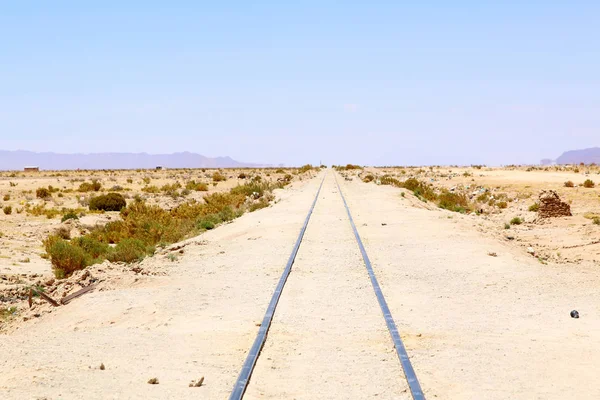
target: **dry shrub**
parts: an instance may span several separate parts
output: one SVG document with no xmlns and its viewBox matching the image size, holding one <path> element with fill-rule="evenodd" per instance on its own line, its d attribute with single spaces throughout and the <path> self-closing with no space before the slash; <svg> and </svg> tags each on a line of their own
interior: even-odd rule
<svg viewBox="0 0 600 400">
<path fill-rule="evenodd" d="M 371 174 L 366 175 L 363 179 L 363 182 L 367 183 L 371 182 L 376 178 Z"/>
<path fill-rule="evenodd" d="M 117 193 L 108 193 L 108 194 L 95 197 L 90 200 L 89 205 L 89 209 L 92 211 L 120 211 L 126 207 L 126 200 L 121 194 Z"/>
<path fill-rule="evenodd" d="M 215 171 L 212 176 L 213 183 L 214 182 L 226 181 L 227 178 L 222 174 L 218 171 Z"/>
<path fill-rule="evenodd" d="M 567 181 L 564 183 L 564 187 L 572 188 L 574 187 L 574 183 L 571 181 Z"/>
<path fill-rule="evenodd" d="M 98 192 L 101 188 L 102 186 L 100 182 L 96 180 L 94 180 L 90 183 L 86 182 L 81 183 L 78 189 L 79 192 L 92 192 L 90 191 Z"/>
<path fill-rule="evenodd" d="M 438 206 L 444 209 L 457 212 L 464 213 L 469 209 L 468 199 L 465 194 L 460 194 L 444 191 L 438 197 Z"/>
<path fill-rule="evenodd" d="M 64 227 L 60 227 L 55 231 L 55 235 L 62 239 L 66 240 L 70 240 L 71 238 L 71 232 L 69 228 L 62 226 Z"/>
<path fill-rule="evenodd" d="M 51 197 L 51 191 L 44 187 L 39 187 L 41 188 L 36 189 L 36 197 L 42 199 L 47 199 Z"/>
<path fill-rule="evenodd" d="M 175 243 L 204 230 L 211 229 L 221 223 L 235 219 L 247 211 L 252 211 L 268 206 L 271 199 L 270 191 L 284 185 L 267 183 L 251 182 L 236 187 L 225 193 L 215 193 L 204 196 L 204 203 L 191 200 L 171 210 L 166 210 L 154 205 L 148 205 L 139 198 L 121 210 L 121 220 L 115 221 L 94 229 L 87 235 L 74 239 L 69 243 L 55 235 L 47 239 L 45 243 L 58 277 L 70 275 L 73 270 L 105 260 L 127 262 L 134 262 L 154 253 L 156 246 Z M 117 244 L 113 249 L 109 244 Z"/>
<path fill-rule="evenodd" d="M 113 251 L 108 255 L 107 259 L 112 262 L 123 262 L 128 263 L 140 261 L 147 255 L 154 253 L 154 246 L 149 246 L 141 240 L 137 239 L 125 239 L 116 245 Z"/>
<path fill-rule="evenodd" d="M 300 173 L 305 173 L 310 171 L 314 169 L 314 167 L 310 164 L 305 164 L 307 165 L 303 165 L 298 171 Z"/>
<path fill-rule="evenodd" d="M 186 184 L 186 188 L 187 190 L 198 191 L 208 191 L 208 186 L 206 183 L 200 182 L 196 182 L 194 179 Z"/>
<path fill-rule="evenodd" d="M 595 187 L 595 183 L 592 180 L 588 179 L 584 182 L 583 186 L 586 188 L 593 188 Z"/>
</svg>

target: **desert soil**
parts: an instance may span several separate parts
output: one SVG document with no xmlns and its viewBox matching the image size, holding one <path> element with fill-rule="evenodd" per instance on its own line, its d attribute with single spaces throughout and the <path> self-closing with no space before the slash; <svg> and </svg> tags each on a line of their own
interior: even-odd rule
<svg viewBox="0 0 600 400">
<path fill-rule="evenodd" d="M 406 384 L 354 239 L 331 171 L 324 171 L 315 179 L 299 182 L 277 192 L 277 204 L 245 216 L 191 240 L 174 263 L 162 254 L 141 262 L 140 269 L 162 272 L 103 291 L 95 291 L 49 313 L 22 323 L 0 339 L 0 397 L 8 399 L 38 398 L 145 399 L 226 398 L 232 388 L 299 231 L 322 176 L 326 174 L 325 183 L 246 395 L 250 398 L 361 398 L 409 399 Z M 597 291 L 600 273 L 593 263 L 568 264 L 539 262 L 514 241 L 506 241 L 478 228 L 477 217 L 426 207 L 406 190 L 338 178 L 427 399 L 519 399 L 600 398 L 600 384 L 595 375 L 600 363 L 600 301 Z M 188 384 L 204 375 L 205 385 L 194 389 Z M 572 308 L 580 311 L 581 319 L 570 318 Z M 149 378 L 159 378 L 159 385 L 148 385 Z"/>
</svg>

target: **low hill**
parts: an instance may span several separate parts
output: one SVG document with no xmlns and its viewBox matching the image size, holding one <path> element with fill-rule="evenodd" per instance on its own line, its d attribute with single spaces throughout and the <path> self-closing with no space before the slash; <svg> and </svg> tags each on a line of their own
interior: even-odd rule
<svg viewBox="0 0 600 400">
<path fill-rule="evenodd" d="M 146 169 L 161 166 L 167 168 L 227 168 L 250 167 L 259 167 L 259 164 L 253 164 L 236 161 L 229 157 L 219 157 L 211 158 L 198 154 L 187 152 L 168 154 L 124 153 L 63 154 L 48 152 L 40 153 L 25 151 L 0 151 L 0 170 L 20 170 L 27 166 L 36 166 L 43 170 L 105 169 Z"/>
<path fill-rule="evenodd" d="M 556 159 L 556 164 L 578 164 L 582 163 L 589 164 L 593 163 L 600 164 L 600 148 L 596 147 L 595 148 L 591 148 L 579 150 L 573 150 L 564 152 L 561 156 Z"/>
</svg>

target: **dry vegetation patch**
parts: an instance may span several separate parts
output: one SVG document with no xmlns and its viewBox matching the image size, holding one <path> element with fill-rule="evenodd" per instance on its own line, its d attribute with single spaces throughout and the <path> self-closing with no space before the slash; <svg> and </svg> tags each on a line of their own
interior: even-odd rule
<svg viewBox="0 0 600 400">
<path fill-rule="evenodd" d="M 535 253 L 542 261 L 567 262 L 587 262 L 600 263 L 600 192 L 596 186 L 594 176 L 600 175 L 600 167 L 593 165 L 561 166 L 549 166 L 545 167 L 512 165 L 501 168 L 494 168 L 478 165 L 467 167 L 449 166 L 366 168 L 362 170 L 340 170 L 347 179 L 355 177 L 370 185 L 389 185 L 410 190 L 417 198 L 434 204 L 439 208 L 455 211 L 476 218 L 467 220 L 484 233 L 497 235 L 501 239 L 526 248 L 535 248 Z"/>
</svg>

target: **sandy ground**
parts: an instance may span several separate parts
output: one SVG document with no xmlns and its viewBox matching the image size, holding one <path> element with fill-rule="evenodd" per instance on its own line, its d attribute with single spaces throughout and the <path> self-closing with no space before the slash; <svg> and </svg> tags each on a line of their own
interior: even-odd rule
<svg viewBox="0 0 600 400">
<path fill-rule="evenodd" d="M 399 194 L 403 190 L 380 186 L 366 190 L 363 182 L 342 183 L 359 230 L 427 398 L 461 399 L 558 399 L 567 396 L 579 399 L 600 399 L 600 382 L 595 374 L 600 364 L 600 297 L 597 290 L 600 273 L 593 265 L 578 266 L 554 264 L 543 265 L 520 248 L 490 238 L 472 228 L 472 217 L 441 210 L 428 210 L 412 206 L 421 202 L 407 194 L 404 200 Z M 583 318 L 573 320 L 569 314 L 572 309 L 579 310 Z M 488 252 L 496 252 L 499 257 L 489 257 Z"/>
<path fill-rule="evenodd" d="M 600 398 L 600 384 L 595 373 L 600 363 L 600 305 L 597 290 L 600 272 L 591 264 L 542 264 L 513 242 L 505 242 L 477 229 L 475 217 L 424 208 L 419 200 L 393 187 L 340 180 L 356 223 L 427 398 L 458 399 L 519 399 Z M 244 216 L 194 240 L 175 263 L 159 256 L 142 262 L 142 268 L 168 270 L 167 276 L 149 276 L 129 286 L 90 293 L 49 314 L 23 323 L 17 330 L 0 338 L 0 397 L 8 399 L 41 398 L 140 399 L 227 398 L 253 340 L 267 305 L 320 181 L 312 178 L 278 192 L 280 201 L 271 207 Z M 330 172 L 275 317 L 272 329 L 247 393 L 248 398 L 407 398 L 406 385 L 344 213 Z M 187 383 L 204 375 L 205 386 L 191 389 Z M 570 310 L 578 309 L 582 317 L 576 320 L 569 317 Z M 156 376 L 159 386 L 145 383 Z"/>
<path fill-rule="evenodd" d="M 600 267 L 600 225 L 593 224 L 593 216 L 600 216 L 600 169 L 596 166 L 551 166 L 541 167 L 474 168 L 470 167 L 377 168 L 369 168 L 361 172 L 361 176 L 371 173 L 377 176 L 388 174 L 402 180 L 412 177 L 431 184 L 437 189 L 444 189 L 467 194 L 475 209 L 481 209 L 483 212 L 473 223 L 480 232 L 491 234 L 499 238 L 509 235 L 524 249 L 532 247 L 538 256 L 544 260 L 556 263 L 594 264 Z M 562 200 L 570 204 L 573 216 L 569 217 L 540 220 L 537 213 L 530 211 L 529 207 L 538 201 L 539 193 L 543 190 L 555 190 Z M 490 195 L 507 202 L 507 209 L 502 209 L 477 201 L 477 195 L 485 190 Z M 507 231 L 504 225 L 519 216 L 524 222 L 521 226 L 514 225 Z M 592 188 L 583 188 L 583 182 L 588 179 L 594 181 L 597 185 Z M 575 187 L 564 187 L 567 181 L 572 181 Z M 350 175 L 357 176 L 357 171 L 353 171 Z"/>
<path fill-rule="evenodd" d="M 90 293 L 50 314 L 25 322 L 15 332 L 0 338 L 0 399 L 42 398 L 95 399 L 176 399 L 195 398 L 222 399 L 228 396 L 255 335 L 275 285 L 286 262 L 319 183 L 314 179 L 295 184 L 278 192 L 279 202 L 275 206 L 244 215 L 232 223 L 201 235 L 202 243 L 188 245 L 178 261 L 173 264 L 164 257 L 147 258 L 140 266 L 147 270 L 168 268 L 168 276 L 148 277 L 131 286 L 108 291 Z M 189 388 L 188 383 L 205 376 L 205 385 L 200 388 Z M 146 382 L 155 377 L 159 379 L 159 385 L 150 385 Z M 98 369 L 103 362 L 106 370 Z"/>
</svg>

